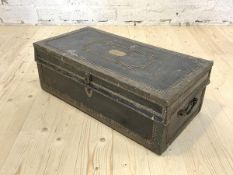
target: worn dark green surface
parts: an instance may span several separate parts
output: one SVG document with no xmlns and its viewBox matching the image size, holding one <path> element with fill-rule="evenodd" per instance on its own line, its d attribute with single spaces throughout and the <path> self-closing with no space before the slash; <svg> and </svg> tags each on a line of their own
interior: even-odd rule
<svg viewBox="0 0 233 175">
<path fill-rule="evenodd" d="M 70 34 L 61 38 L 55 39 L 47 42 L 48 45 L 62 51 L 67 53 L 72 54 L 77 61 L 81 59 L 85 60 L 104 69 L 109 69 L 115 73 L 136 81 L 147 85 L 155 89 L 163 91 L 166 90 L 181 80 L 196 69 L 205 60 L 188 59 L 185 57 L 171 52 L 169 53 L 164 50 L 157 48 L 153 48 L 145 47 L 137 43 L 133 43 L 129 41 L 123 39 L 119 39 L 94 30 L 84 30 L 80 32 Z M 112 50 L 117 50 L 125 53 L 125 56 L 117 56 L 108 52 Z"/>
<path fill-rule="evenodd" d="M 157 153 L 162 153 L 172 141 L 183 129 L 187 124 L 199 111 L 201 107 L 203 99 L 205 87 L 209 82 L 209 74 L 212 66 L 212 62 L 177 53 L 148 45 L 110 34 L 91 28 L 86 28 L 56 37 L 35 43 L 35 57 L 37 62 L 42 88 L 60 98 L 77 107 L 97 119 Z"/>
</svg>

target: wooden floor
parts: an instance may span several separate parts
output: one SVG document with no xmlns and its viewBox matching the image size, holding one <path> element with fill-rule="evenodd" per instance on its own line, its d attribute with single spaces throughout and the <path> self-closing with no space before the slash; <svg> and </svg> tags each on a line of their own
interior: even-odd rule
<svg viewBox="0 0 233 175">
<path fill-rule="evenodd" d="M 198 115 L 161 157 L 109 128 L 75 108 L 41 90 L 36 65 L 34 61 L 32 42 L 80 28 L 82 26 L 67 26 L 61 27 L 49 26 L 45 27 L 39 26 L 35 27 L 31 26 L 0 26 L 0 175 L 48 175 L 113 174 L 162 175 L 166 174 L 189 175 L 218 175 L 233 174 L 233 27 L 218 27 L 214 26 L 192 27 L 131 27 L 97 26 L 97 28 L 161 47 L 196 56 L 214 60 L 214 65 L 211 77 L 211 84 L 208 86 L 202 110 Z"/>
</svg>

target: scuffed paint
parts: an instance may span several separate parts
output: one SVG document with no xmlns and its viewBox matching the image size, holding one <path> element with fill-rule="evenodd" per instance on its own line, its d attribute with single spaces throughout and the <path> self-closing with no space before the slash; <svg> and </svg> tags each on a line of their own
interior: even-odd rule
<svg viewBox="0 0 233 175">
<path fill-rule="evenodd" d="M 160 22 L 167 22 L 171 23 L 172 19 L 160 19 Z"/>
<path fill-rule="evenodd" d="M 135 26 L 138 24 L 142 23 L 144 21 L 124 21 L 125 23 L 132 24 Z"/>
</svg>

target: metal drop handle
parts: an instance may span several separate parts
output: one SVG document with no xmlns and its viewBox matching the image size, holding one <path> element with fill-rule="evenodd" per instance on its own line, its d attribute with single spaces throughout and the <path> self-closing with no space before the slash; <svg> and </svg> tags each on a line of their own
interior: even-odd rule
<svg viewBox="0 0 233 175">
<path fill-rule="evenodd" d="M 179 110 L 177 114 L 179 115 L 177 116 L 182 116 L 189 115 L 192 111 L 194 107 L 197 103 L 198 99 L 196 98 L 194 98 L 188 103 L 187 108 L 186 106 L 183 110 L 182 108 L 180 111 Z"/>
</svg>

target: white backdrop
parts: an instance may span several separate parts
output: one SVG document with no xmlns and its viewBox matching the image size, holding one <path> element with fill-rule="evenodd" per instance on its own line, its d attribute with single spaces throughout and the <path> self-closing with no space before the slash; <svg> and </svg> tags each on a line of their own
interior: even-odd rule
<svg viewBox="0 0 233 175">
<path fill-rule="evenodd" d="M 233 24 L 233 0 L 0 0 L 0 24 L 16 23 L 29 24 L 77 24 L 81 23 L 88 24 L 164 24 L 181 25 L 204 24 Z"/>
</svg>

